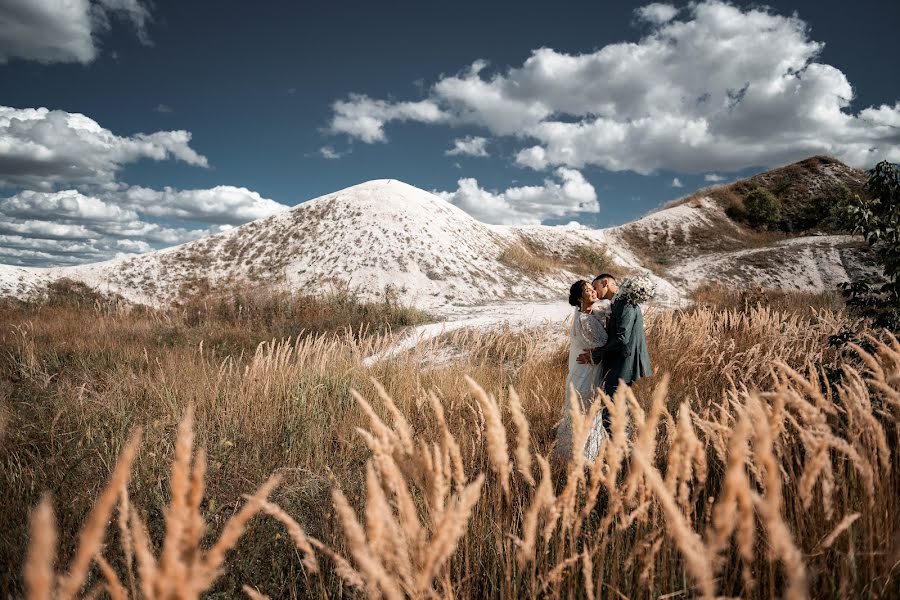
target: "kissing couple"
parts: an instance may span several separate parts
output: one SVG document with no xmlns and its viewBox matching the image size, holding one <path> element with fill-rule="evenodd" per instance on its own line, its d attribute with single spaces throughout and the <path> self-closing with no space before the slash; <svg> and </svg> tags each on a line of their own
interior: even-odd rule
<svg viewBox="0 0 900 600">
<path fill-rule="evenodd" d="M 624 280 L 620 286 L 615 276 L 604 272 L 590 282 L 579 280 L 572 284 L 568 301 L 575 308 L 569 336 L 570 345 L 563 416 L 558 427 L 554 458 L 566 462 L 572 457 L 572 423 L 570 411 L 574 393 L 583 413 L 587 413 L 594 402 L 601 401 L 596 393 L 601 389 L 611 398 L 622 383 L 628 385 L 641 378 L 651 375 L 652 371 L 645 333 L 641 304 L 651 299 L 655 293 L 655 287 L 648 277 L 641 276 Z M 605 407 L 601 407 L 592 423 L 583 449 L 586 459 L 592 463 L 599 452 L 602 440 L 610 434 L 610 419 Z"/>
</svg>

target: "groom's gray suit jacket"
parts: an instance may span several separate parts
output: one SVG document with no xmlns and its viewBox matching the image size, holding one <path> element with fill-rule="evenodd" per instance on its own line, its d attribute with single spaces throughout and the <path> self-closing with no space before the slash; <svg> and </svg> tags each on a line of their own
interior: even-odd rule
<svg viewBox="0 0 900 600">
<path fill-rule="evenodd" d="M 652 374 L 652 370 L 643 323 L 643 318 L 641 308 L 621 298 L 613 303 L 608 329 L 608 340 L 605 346 L 592 350 L 592 360 L 595 364 L 603 362 L 604 391 L 612 397 L 621 379 L 628 385 L 641 378 Z"/>
</svg>

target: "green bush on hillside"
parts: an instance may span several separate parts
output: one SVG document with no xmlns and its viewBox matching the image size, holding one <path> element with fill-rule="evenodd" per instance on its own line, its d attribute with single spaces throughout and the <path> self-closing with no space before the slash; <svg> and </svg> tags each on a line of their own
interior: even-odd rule
<svg viewBox="0 0 900 600">
<path fill-rule="evenodd" d="M 883 278 L 881 282 L 870 279 L 863 279 L 842 285 L 849 304 L 876 327 L 886 328 L 894 332 L 900 332 L 900 168 L 887 161 L 881 161 L 870 171 L 866 189 L 872 198 L 856 198 L 848 209 L 848 215 L 853 220 L 854 232 L 864 235 L 878 262 L 883 271 Z"/>
<path fill-rule="evenodd" d="M 781 204 L 777 197 L 768 190 L 762 187 L 758 187 L 748 195 L 744 202 L 746 212 L 748 221 L 753 227 L 764 227 L 769 228 L 777 225 L 781 219 Z"/>
</svg>

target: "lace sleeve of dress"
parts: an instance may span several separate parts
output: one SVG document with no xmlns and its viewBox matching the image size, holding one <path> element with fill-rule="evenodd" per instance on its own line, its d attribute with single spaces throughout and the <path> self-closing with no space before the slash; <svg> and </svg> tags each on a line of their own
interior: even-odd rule
<svg viewBox="0 0 900 600">
<path fill-rule="evenodd" d="M 605 329 L 601 320 L 594 316 L 593 314 L 583 313 L 579 311 L 576 316 L 577 320 L 576 331 L 579 335 L 583 344 L 587 347 L 598 347 L 606 344 L 608 337 Z"/>
<path fill-rule="evenodd" d="M 592 307 L 591 314 L 598 318 L 601 322 L 610 316 L 612 311 L 611 301 L 603 299 L 596 302 Z"/>
</svg>

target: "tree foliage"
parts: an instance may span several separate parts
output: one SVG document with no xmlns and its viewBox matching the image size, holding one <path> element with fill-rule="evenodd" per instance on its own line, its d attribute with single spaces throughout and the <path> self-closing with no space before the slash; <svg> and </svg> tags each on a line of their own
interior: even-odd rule
<svg viewBox="0 0 900 600">
<path fill-rule="evenodd" d="M 847 208 L 847 214 L 855 233 L 862 233 L 883 271 L 883 282 L 875 282 L 871 278 L 841 285 L 848 304 L 858 310 L 860 315 L 872 321 L 875 326 L 887 328 L 895 332 L 900 331 L 900 168 L 887 161 L 881 161 L 870 171 L 866 187 L 870 198 L 855 198 Z"/>
<path fill-rule="evenodd" d="M 758 187 L 747 196 L 744 202 L 748 220 L 751 225 L 755 227 L 769 227 L 777 225 L 781 218 L 781 204 L 777 197 L 771 192 L 765 188 Z"/>
</svg>

